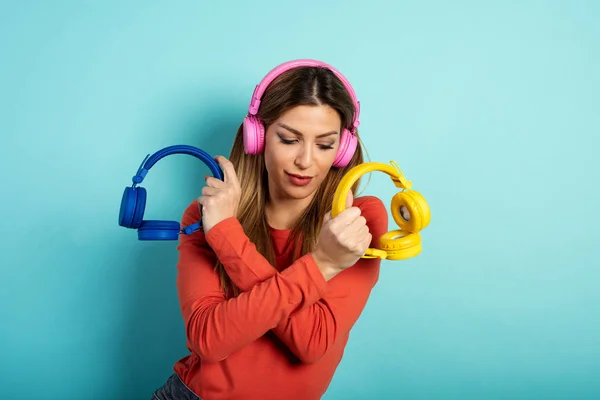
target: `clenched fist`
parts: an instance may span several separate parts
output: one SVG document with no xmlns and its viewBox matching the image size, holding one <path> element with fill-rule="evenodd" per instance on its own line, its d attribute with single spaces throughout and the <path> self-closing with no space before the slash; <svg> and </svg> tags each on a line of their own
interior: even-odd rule
<svg viewBox="0 0 600 400">
<path fill-rule="evenodd" d="M 353 196 L 351 190 L 346 201 L 346 208 L 334 218 L 331 218 L 331 211 L 326 215 L 323 224 L 317 243 L 312 255 L 324 276 L 327 281 L 339 273 L 355 264 L 365 253 L 371 242 L 372 236 L 366 223 L 366 219 L 362 216 L 359 207 L 352 207 L 353 201 Z"/>
</svg>

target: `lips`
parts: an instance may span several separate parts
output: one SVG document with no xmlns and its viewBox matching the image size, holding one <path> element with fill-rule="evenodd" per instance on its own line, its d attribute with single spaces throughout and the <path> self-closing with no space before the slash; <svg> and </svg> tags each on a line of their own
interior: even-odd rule
<svg viewBox="0 0 600 400">
<path fill-rule="evenodd" d="M 299 175 L 289 173 L 285 172 L 292 177 L 294 177 L 300 179 L 309 179 L 313 178 L 311 176 L 307 176 Z"/>
<path fill-rule="evenodd" d="M 293 185 L 299 186 L 303 186 L 307 185 L 311 182 L 312 178 L 313 177 L 300 175 L 292 174 L 286 172 L 287 176 L 289 177 L 290 181 Z"/>
</svg>

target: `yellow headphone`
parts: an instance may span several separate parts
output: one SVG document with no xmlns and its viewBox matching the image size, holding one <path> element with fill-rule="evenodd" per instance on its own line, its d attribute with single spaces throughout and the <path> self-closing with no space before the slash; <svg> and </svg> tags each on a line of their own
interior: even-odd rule
<svg viewBox="0 0 600 400">
<path fill-rule="evenodd" d="M 362 258 L 377 258 L 395 260 L 407 259 L 418 255 L 422 249 L 420 231 L 428 226 L 431 218 L 429 206 L 421 194 L 411 189 L 413 184 L 405 178 L 399 166 L 392 160 L 391 165 L 375 162 L 362 163 L 349 170 L 343 177 L 334 194 L 332 209 L 332 218 L 344 210 L 348 193 L 355 182 L 364 174 L 375 171 L 381 171 L 389 175 L 395 186 L 403 189 L 391 199 L 391 210 L 393 218 L 400 229 L 390 231 L 382 235 L 379 239 L 379 248 L 368 248 Z"/>
</svg>

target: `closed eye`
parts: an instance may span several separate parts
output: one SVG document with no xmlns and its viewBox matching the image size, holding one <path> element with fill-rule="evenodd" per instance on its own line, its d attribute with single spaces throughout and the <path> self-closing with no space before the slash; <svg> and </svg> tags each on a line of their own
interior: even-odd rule
<svg viewBox="0 0 600 400">
<path fill-rule="evenodd" d="M 282 143 L 287 145 L 291 145 L 298 142 L 298 139 L 289 139 L 285 138 L 282 134 L 278 133 L 277 134 L 279 138 Z M 333 149 L 333 143 L 329 145 L 322 144 L 318 144 L 318 147 L 322 150 L 329 150 Z"/>
<path fill-rule="evenodd" d="M 279 136 L 282 143 L 287 144 L 292 144 L 296 142 L 298 141 L 295 139 L 285 139 L 284 137 L 280 136 Z"/>
</svg>

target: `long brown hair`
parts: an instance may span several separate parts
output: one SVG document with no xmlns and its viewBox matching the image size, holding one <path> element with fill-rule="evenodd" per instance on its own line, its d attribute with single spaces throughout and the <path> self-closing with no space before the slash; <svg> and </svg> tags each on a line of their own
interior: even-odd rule
<svg viewBox="0 0 600 400">
<path fill-rule="evenodd" d="M 328 105 L 339 113 L 343 127 L 350 129 L 355 111 L 353 101 L 340 80 L 328 69 L 320 67 L 299 67 L 283 73 L 272 82 L 264 93 L 257 116 L 265 126 L 265 130 L 287 110 L 300 105 Z M 262 255 L 273 265 L 275 264 L 271 238 L 265 212 L 269 195 L 266 171 L 263 154 L 249 155 L 244 152 L 242 130 L 241 124 L 234 139 L 229 158 L 233 164 L 241 187 L 241 196 L 237 216 L 246 234 Z M 317 191 L 313 199 L 292 228 L 289 243 L 296 243 L 294 259 L 313 250 L 325 215 L 331 209 L 334 193 L 341 179 L 348 170 L 364 161 L 361 139 L 350 162 L 343 168 L 332 167 Z M 237 297 L 240 291 L 231 281 L 221 263 L 217 260 L 216 269 L 219 274 L 224 294 Z M 352 192 L 356 193 L 360 180 L 352 186 Z"/>
</svg>

